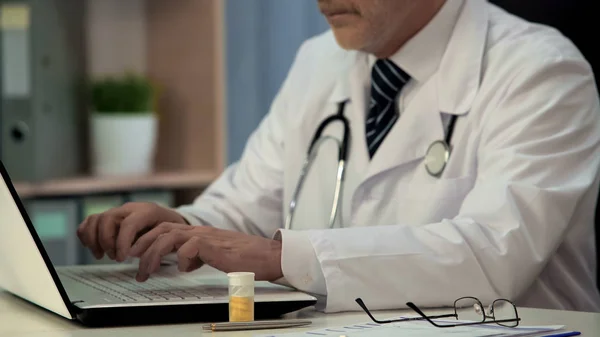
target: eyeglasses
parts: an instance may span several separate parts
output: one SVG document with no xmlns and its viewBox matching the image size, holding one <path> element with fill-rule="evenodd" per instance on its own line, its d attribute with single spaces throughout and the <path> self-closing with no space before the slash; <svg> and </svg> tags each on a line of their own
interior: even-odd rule
<svg viewBox="0 0 600 337">
<path fill-rule="evenodd" d="M 387 320 L 379 320 L 374 317 L 368 309 L 360 297 L 355 300 L 359 305 L 375 323 L 382 324 L 409 321 L 426 320 L 433 325 L 440 328 L 445 328 L 469 325 L 488 324 L 493 323 L 507 327 L 517 327 L 521 319 L 518 316 L 516 307 L 511 301 L 504 299 L 496 299 L 488 308 L 487 314 L 480 300 L 474 297 L 463 297 L 458 299 L 454 303 L 454 313 L 432 316 L 428 316 L 412 302 L 407 302 L 406 305 L 420 315 L 420 317 L 415 317 Z M 442 323 L 432 321 L 441 318 L 453 318 L 462 322 L 456 323 Z M 472 310 L 467 309 L 472 308 Z"/>
</svg>

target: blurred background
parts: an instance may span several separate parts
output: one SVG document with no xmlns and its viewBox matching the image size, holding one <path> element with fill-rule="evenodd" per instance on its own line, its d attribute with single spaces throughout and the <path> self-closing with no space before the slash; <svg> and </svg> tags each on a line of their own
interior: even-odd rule
<svg viewBox="0 0 600 337">
<path fill-rule="evenodd" d="M 191 202 L 226 166 L 239 158 L 249 135 L 267 112 L 274 96 L 287 73 L 299 46 L 306 39 L 328 29 L 314 1 L 270 0 L 0 0 L 0 158 L 27 210 L 30 218 L 55 265 L 72 264 L 111 263 L 106 260 L 96 261 L 79 243 L 75 234 L 77 226 L 87 215 L 100 212 L 128 201 L 148 201 L 170 206 Z"/>
</svg>

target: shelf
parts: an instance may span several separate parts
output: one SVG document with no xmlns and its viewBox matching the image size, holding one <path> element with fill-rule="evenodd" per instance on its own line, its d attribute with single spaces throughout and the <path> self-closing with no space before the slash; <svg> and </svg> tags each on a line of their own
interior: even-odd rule
<svg viewBox="0 0 600 337">
<path fill-rule="evenodd" d="M 23 183 L 15 182 L 15 189 L 21 198 L 52 197 L 83 195 L 106 193 L 126 192 L 147 189 L 185 189 L 202 188 L 207 186 L 218 176 L 215 172 L 182 172 L 160 173 L 144 176 L 102 177 L 82 177 L 67 179 L 55 180 L 39 183 Z"/>
<path fill-rule="evenodd" d="M 74 29 L 61 31 L 69 48 L 70 60 L 77 60 L 77 77 L 92 78 L 132 71 L 146 74 L 161 87 L 155 108 L 160 117 L 157 132 L 154 166 L 159 173 L 146 176 L 120 177 L 111 178 L 84 176 L 29 183 L 24 180 L 14 183 L 17 192 L 22 199 L 64 197 L 131 192 L 154 189 L 173 190 L 179 200 L 188 199 L 209 185 L 226 167 L 226 99 L 224 33 L 224 5 L 222 1 L 180 1 L 176 7 L 163 0 L 137 0 L 133 1 L 109 0 L 85 0 L 77 10 L 62 5 L 59 18 L 65 27 L 80 27 L 81 34 L 70 34 Z M 73 141 L 85 146 L 89 145 L 87 124 L 82 124 L 81 135 L 73 135 Z M 89 166 L 87 154 L 83 155 L 84 146 L 76 159 L 83 168 Z M 38 162 L 37 152 L 23 154 Z M 32 149 L 47 148 L 36 142 Z M 70 125 L 81 125 L 75 121 L 68 121 Z M 59 102 L 65 97 L 61 92 Z M 1 158 L 6 161 L 17 159 Z M 73 109 L 81 108 L 74 104 Z"/>
</svg>

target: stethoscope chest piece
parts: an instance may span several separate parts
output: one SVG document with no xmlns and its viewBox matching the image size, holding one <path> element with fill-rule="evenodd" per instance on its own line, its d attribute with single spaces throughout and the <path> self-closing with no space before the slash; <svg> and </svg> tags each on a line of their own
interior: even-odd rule
<svg viewBox="0 0 600 337">
<path fill-rule="evenodd" d="M 425 165 L 426 169 L 430 175 L 438 177 L 444 170 L 448 161 L 450 154 L 450 149 L 447 143 L 443 140 L 439 140 L 432 143 L 429 147 L 426 153 L 425 160 Z"/>
</svg>

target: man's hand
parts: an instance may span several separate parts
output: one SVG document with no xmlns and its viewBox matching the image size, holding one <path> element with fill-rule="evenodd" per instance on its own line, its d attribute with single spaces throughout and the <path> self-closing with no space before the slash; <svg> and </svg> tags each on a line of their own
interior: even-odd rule
<svg viewBox="0 0 600 337">
<path fill-rule="evenodd" d="M 179 271 L 191 271 L 197 269 L 205 263 L 223 272 L 245 271 L 254 272 L 256 280 L 271 281 L 277 280 L 283 276 L 281 268 L 281 242 L 257 236 L 205 226 L 190 226 L 173 223 L 162 223 L 139 238 L 131 249 L 130 255 L 140 257 L 139 270 L 136 279 L 141 282 L 147 280 L 149 275 L 159 270 L 161 257 L 177 251 Z"/>
<path fill-rule="evenodd" d="M 77 231 L 77 235 L 84 246 L 90 249 L 96 258 L 99 259 L 103 257 L 105 252 L 112 259 L 121 262 L 125 260 L 129 255 L 129 251 L 132 245 L 139 236 L 155 227 L 161 223 L 166 222 L 186 224 L 186 221 L 176 212 L 170 209 L 151 203 L 127 203 L 122 206 L 114 208 L 102 213 L 89 216 L 82 222 Z"/>
</svg>

